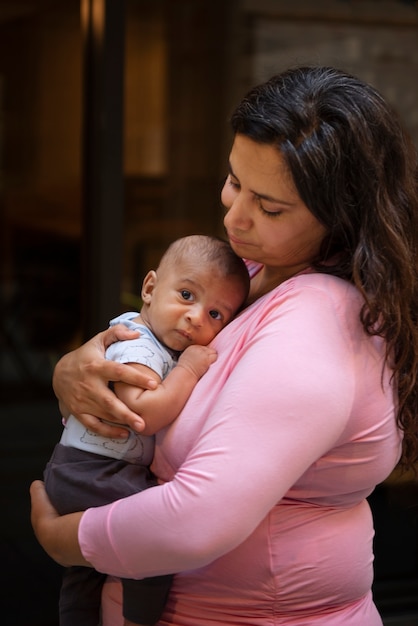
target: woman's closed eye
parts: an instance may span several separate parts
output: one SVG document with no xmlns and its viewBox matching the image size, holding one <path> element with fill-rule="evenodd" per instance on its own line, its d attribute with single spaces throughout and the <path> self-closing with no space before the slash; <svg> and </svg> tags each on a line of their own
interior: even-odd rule
<svg viewBox="0 0 418 626">
<path fill-rule="evenodd" d="M 269 203 L 269 200 L 265 200 L 265 198 L 253 192 L 253 196 L 256 202 L 257 206 L 261 212 L 269 217 L 277 217 L 282 213 L 282 209 L 272 208 L 270 209 L 266 207 Z M 227 183 L 233 190 L 237 191 L 241 191 L 241 185 L 236 178 L 229 174 L 227 178 Z"/>
<path fill-rule="evenodd" d="M 265 205 L 262 198 L 256 195 L 255 196 L 255 197 L 258 207 L 263 214 L 268 216 L 269 217 L 276 217 L 282 214 L 282 210 L 278 209 L 267 209 Z"/>
<path fill-rule="evenodd" d="M 241 186 L 239 182 L 235 179 L 233 179 L 231 174 L 230 173 L 227 177 L 226 182 L 229 186 L 236 190 L 240 190 Z"/>
</svg>

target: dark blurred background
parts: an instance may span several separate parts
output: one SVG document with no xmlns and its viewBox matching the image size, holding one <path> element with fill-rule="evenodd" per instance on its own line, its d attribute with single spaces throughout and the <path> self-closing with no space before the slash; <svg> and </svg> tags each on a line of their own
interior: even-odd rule
<svg viewBox="0 0 418 626">
<path fill-rule="evenodd" d="M 0 0 L 0 311 L 1 511 L 0 554 L 3 558 L 0 588 L 2 611 L 12 626 L 57 626 L 57 598 L 61 572 L 36 543 L 30 528 L 28 486 L 41 472 L 61 431 L 60 417 L 51 387 L 52 368 L 60 356 L 102 328 L 119 312 L 139 307 L 139 286 L 145 272 L 156 263 L 164 247 L 178 236 L 199 232 L 222 234 L 222 212 L 219 197 L 230 141 L 227 119 L 233 106 L 249 86 L 290 65 L 305 63 L 333 64 L 353 72 L 374 84 L 397 107 L 418 146 L 418 2 L 403 0 L 146 0 Z M 399 479 L 394 473 L 370 498 L 376 524 L 376 573 L 375 596 L 386 625 L 418 626 L 418 483 L 410 477 Z"/>
</svg>

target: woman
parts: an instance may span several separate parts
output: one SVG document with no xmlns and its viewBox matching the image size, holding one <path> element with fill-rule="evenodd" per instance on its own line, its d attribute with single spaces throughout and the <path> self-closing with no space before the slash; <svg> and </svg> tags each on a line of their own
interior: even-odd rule
<svg viewBox="0 0 418 626">
<path fill-rule="evenodd" d="M 371 86 L 334 68 L 304 67 L 290 70 L 251 90 L 231 116 L 234 135 L 227 180 L 222 192 L 226 232 L 235 251 L 246 259 L 252 279 L 248 306 L 213 342 L 219 357 L 199 383 L 179 419 L 158 437 L 153 470 L 164 484 L 110 505 L 59 518 L 50 506 L 39 482 L 33 485 L 33 527 L 45 550 L 60 563 L 91 566 L 115 576 L 143 577 L 178 572 L 160 626 L 270 625 L 377 626 L 383 624 L 371 598 L 373 522 L 366 498 L 400 461 L 409 468 L 417 461 L 418 282 L 417 277 L 418 209 L 415 153 L 389 106 Z M 94 415 L 110 414 L 140 429 L 141 421 L 101 389 L 110 380 L 133 380 L 123 368 L 101 362 L 102 347 L 116 338 L 108 331 L 63 360 L 56 372 L 55 387 L 59 399 L 91 427 L 107 432 Z M 103 604 L 105 626 L 121 624 L 117 582 L 108 584 Z"/>
</svg>

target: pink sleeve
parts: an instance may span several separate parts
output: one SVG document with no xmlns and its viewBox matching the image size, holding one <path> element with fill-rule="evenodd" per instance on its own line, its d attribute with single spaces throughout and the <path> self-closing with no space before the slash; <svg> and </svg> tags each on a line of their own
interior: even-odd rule
<svg viewBox="0 0 418 626">
<path fill-rule="evenodd" d="M 286 493 L 311 464 L 332 447 L 344 431 L 353 402 L 354 378 L 350 344 L 331 299 L 321 292 L 306 288 L 294 295 L 290 294 L 279 306 L 273 305 L 266 311 L 256 333 L 245 342 L 220 392 L 215 394 L 212 381 L 216 374 L 216 367 L 200 381 L 196 397 L 214 396 L 210 411 L 189 454 L 172 481 L 104 507 L 90 509 L 83 515 L 79 535 L 80 544 L 84 555 L 98 570 L 124 577 L 143 577 L 201 567 L 234 548 L 247 538 L 269 511 Z"/>
</svg>

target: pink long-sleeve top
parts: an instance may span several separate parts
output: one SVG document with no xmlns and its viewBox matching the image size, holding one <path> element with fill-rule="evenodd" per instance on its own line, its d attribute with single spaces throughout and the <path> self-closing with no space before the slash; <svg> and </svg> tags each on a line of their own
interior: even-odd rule
<svg viewBox="0 0 418 626">
<path fill-rule="evenodd" d="M 358 319 L 362 301 L 354 287 L 341 279 L 308 271 L 293 277 L 252 304 L 219 334 L 214 342 L 219 358 L 197 385 L 185 409 L 173 425 L 158 434 L 153 470 L 166 483 L 99 509 L 89 509 L 83 516 L 78 537 L 84 556 L 99 570 L 117 576 L 139 578 L 177 571 L 167 608 L 159 625 L 192 626 L 278 626 L 311 626 L 377 626 L 382 624 L 371 598 L 373 524 L 366 496 L 392 471 L 400 456 L 401 434 L 395 423 L 393 389 L 388 368 L 382 372 L 385 348 L 381 338 L 366 336 Z M 105 615 L 105 625 L 122 623 Z"/>
</svg>

